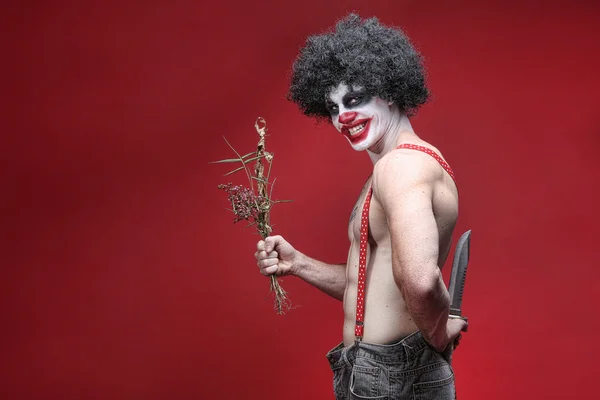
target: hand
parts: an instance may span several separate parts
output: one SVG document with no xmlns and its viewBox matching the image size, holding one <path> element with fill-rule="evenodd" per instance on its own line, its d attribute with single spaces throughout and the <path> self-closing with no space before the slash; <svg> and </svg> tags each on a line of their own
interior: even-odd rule
<svg viewBox="0 0 600 400">
<path fill-rule="evenodd" d="M 447 325 L 447 334 L 449 339 L 447 347 L 451 344 L 452 351 L 457 348 L 462 338 L 462 332 L 467 332 L 468 328 L 468 322 L 466 319 L 458 318 L 449 318 Z"/>
<path fill-rule="evenodd" d="M 468 323 L 466 319 L 458 318 L 448 318 L 446 328 L 445 340 L 436 346 L 432 345 L 432 346 L 437 352 L 442 353 L 456 349 L 458 346 L 462 337 L 462 332 L 467 332 L 468 328 Z"/>
<path fill-rule="evenodd" d="M 293 248 L 287 241 L 280 236 L 271 236 L 262 240 L 257 243 L 257 251 L 255 255 L 261 274 L 268 276 L 272 275 L 279 276 L 287 275 L 292 273 L 298 258 L 298 251 Z"/>
</svg>

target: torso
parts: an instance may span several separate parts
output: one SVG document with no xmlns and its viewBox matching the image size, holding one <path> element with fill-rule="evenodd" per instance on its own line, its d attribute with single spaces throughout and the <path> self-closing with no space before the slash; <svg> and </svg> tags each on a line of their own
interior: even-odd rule
<svg viewBox="0 0 600 400">
<path fill-rule="evenodd" d="M 418 330 L 407 310 L 404 300 L 393 276 L 390 237 L 384 212 L 377 199 L 374 195 L 371 201 L 369 217 L 369 244 L 367 252 L 367 267 L 363 341 L 371 343 L 388 344 L 395 342 Z M 347 347 L 355 341 L 354 333 L 357 295 L 358 268 L 361 214 L 364 202 L 372 182 L 371 176 L 365 184 L 351 216 L 348 231 L 350 243 L 347 265 L 347 283 L 344 298 L 344 318 L 343 339 L 344 343 Z M 454 181 L 445 170 L 433 189 L 433 209 L 437 223 L 440 240 L 438 266 L 443 266 L 451 246 L 451 236 L 458 214 L 458 194 Z M 413 143 L 428 147 L 441 155 L 433 146 L 421 141 Z M 417 150 L 394 150 L 408 152 L 417 152 Z M 432 157 L 424 153 L 421 153 L 423 157 Z"/>
</svg>

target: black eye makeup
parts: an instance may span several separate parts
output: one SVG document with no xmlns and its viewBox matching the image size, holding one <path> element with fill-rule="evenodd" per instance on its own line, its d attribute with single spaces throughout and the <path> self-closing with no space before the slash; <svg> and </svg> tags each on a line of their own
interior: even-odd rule
<svg viewBox="0 0 600 400">
<path fill-rule="evenodd" d="M 356 107 L 358 107 L 370 102 L 373 97 L 363 90 L 354 90 L 345 94 L 341 100 L 344 108 L 350 110 Z M 337 115 L 339 112 L 339 108 L 338 104 L 334 102 L 329 99 L 326 99 L 325 106 L 328 112 L 332 115 Z"/>
<path fill-rule="evenodd" d="M 338 113 L 339 109 L 338 105 L 330 101 L 327 101 L 325 105 L 326 108 L 330 114 L 334 115 Z"/>
<path fill-rule="evenodd" d="M 371 96 L 369 96 L 367 92 L 363 91 L 352 91 L 343 96 L 342 100 L 344 107 L 350 109 L 357 106 L 367 103 L 371 100 Z"/>
</svg>

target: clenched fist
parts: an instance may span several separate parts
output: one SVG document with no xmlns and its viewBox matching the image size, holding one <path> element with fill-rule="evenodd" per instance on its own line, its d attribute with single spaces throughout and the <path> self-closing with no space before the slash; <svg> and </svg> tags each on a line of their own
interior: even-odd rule
<svg viewBox="0 0 600 400">
<path fill-rule="evenodd" d="M 262 240 L 257 243 L 257 251 L 255 255 L 261 273 L 266 276 L 274 275 L 279 276 L 293 274 L 299 257 L 299 252 L 284 239 L 280 236 L 271 236 Z"/>
<path fill-rule="evenodd" d="M 448 318 L 444 335 L 436 345 L 429 341 L 431 347 L 435 350 L 440 353 L 445 353 L 450 352 L 449 355 L 458 346 L 462 337 L 462 332 L 467 332 L 468 328 L 468 323 L 466 319 L 460 318 Z"/>
</svg>

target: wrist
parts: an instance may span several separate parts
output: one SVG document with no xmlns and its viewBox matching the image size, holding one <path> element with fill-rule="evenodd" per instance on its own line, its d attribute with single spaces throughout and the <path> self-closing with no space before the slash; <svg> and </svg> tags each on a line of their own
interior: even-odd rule
<svg viewBox="0 0 600 400">
<path fill-rule="evenodd" d="M 449 333 L 447 327 L 446 318 L 441 317 L 434 329 L 420 329 L 426 342 L 434 349 L 439 352 L 443 352 L 448 344 Z"/>
<path fill-rule="evenodd" d="M 308 258 L 302 253 L 296 250 L 292 260 L 290 271 L 290 275 L 298 276 L 301 272 L 306 266 L 308 262 Z"/>
<path fill-rule="evenodd" d="M 447 346 L 448 342 L 447 336 L 444 332 L 444 334 L 428 337 L 430 338 L 425 338 L 426 342 L 436 351 L 440 353 L 444 351 Z"/>
</svg>

